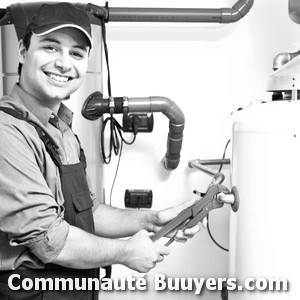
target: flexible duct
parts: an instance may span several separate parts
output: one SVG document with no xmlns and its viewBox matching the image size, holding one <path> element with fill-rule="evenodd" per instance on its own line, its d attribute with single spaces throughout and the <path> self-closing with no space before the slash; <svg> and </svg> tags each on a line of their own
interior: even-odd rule
<svg viewBox="0 0 300 300">
<path fill-rule="evenodd" d="M 101 92 L 95 92 L 88 97 L 82 108 L 82 114 L 86 119 L 95 120 L 100 117 L 105 113 L 123 113 L 125 107 L 128 107 L 128 112 L 142 113 L 145 112 L 149 113 L 152 112 L 161 112 L 170 120 L 169 125 L 169 130 L 167 142 L 167 151 L 164 160 L 164 167 L 168 170 L 174 170 L 178 166 L 180 159 L 180 153 L 182 145 L 184 125 L 185 121 L 184 114 L 175 102 L 165 97 L 149 97 L 133 98 L 121 97 L 108 99 L 104 99 Z"/>
</svg>

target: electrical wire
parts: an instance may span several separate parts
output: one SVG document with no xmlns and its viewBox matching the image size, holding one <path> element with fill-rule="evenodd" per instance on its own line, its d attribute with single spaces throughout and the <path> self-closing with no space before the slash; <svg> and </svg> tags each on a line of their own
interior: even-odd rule
<svg viewBox="0 0 300 300">
<path fill-rule="evenodd" d="M 228 252 L 230 250 L 222 246 L 216 241 L 211 232 L 209 224 L 209 214 L 207 214 L 207 230 L 209 235 L 212 240 L 217 246 L 223 250 Z M 231 140 L 229 139 L 226 144 L 224 149 L 222 159 L 224 159 L 226 154 L 227 148 Z M 223 167 L 223 163 L 221 163 L 218 172 L 222 172 L 221 171 Z"/>
<path fill-rule="evenodd" d="M 124 142 L 128 145 L 130 145 L 134 143 L 136 138 L 136 132 L 134 132 L 134 135 L 132 141 L 126 141 L 123 136 L 124 131 L 122 127 L 115 118 L 111 115 L 104 120 L 102 129 L 101 134 L 101 145 L 103 162 L 108 165 L 111 161 L 112 156 L 112 152 L 114 152 L 116 156 L 121 155 L 122 150 L 121 143 Z M 110 122 L 110 130 L 108 140 L 109 149 L 108 154 L 106 154 L 105 147 L 105 130 L 107 126 L 108 122 Z"/>
<path fill-rule="evenodd" d="M 108 49 L 106 39 L 106 31 L 105 20 L 103 19 L 101 19 L 102 35 L 103 44 L 106 61 L 107 71 L 107 80 L 108 94 L 110 98 L 111 96 L 111 86 L 110 71 L 109 62 L 108 53 Z"/>
<path fill-rule="evenodd" d="M 111 188 L 109 204 L 112 205 L 112 195 L 119 168 L 123 147 L 123 143 L 130 145 L 134 143 L 136 138 L 137 132 L 138 122 L 134 118 L 133 130 L 134 128 L 134 135 L 132 141 L 126 141 L 123 136 L 124 131 L 123 128 L 113 116 L 113 111 L 109 115 L 103 122 L 103 126 L 101 132 L 101 140 L 102 158 L 104 163 L 108 165 L 111 161 L 113 151 L 117 157 L 119 155 L 116 171 Z M 108 49 L 106 39 L 106 33 L 105 20 L 101 18 L 102 32 L 102 37 L 107 69 L 107 82 L 108 94 L 110 98 L 112 97 L 111 86 L 110 70 L 109 63 Z M 108 147 L 108 154 L 106 154 L 105 147 L 105 131 L 108 124 L 110 124 L 109 128 Z M 128 109 L 124 109 L 124 114 L 128 114 Z"/>
<path fill-rule="evenodd" d="M 226 144 L 224 150 L 223 154 L 222 159 L 224 159 L 226 154 L 227 148 L 231 140 L 229 139 Z M 221 171 L 223 167 L 223 162 L 222 164 L 221 162 L 220 167 L 218 171 L 218 172 L 222 172 Z"/>
<path fill-rule="evenodd" d="M 111 160 L 112 154 L 112 149 L 117 157 L 122 150 L 121 145 L 122 141 L 129 145 L 134 143 L 137 134 L 137 130 L 135 130 L 133 139 L 131 142 L 127 142 L 123 137 L 122 132 L 124 132 L 122 126 L 118 122 L 113 116 L 113 111 L 109 115 L 103 122 L 103 126 L 101 134 L 101 140 L 102 156 L 104 163 L 109 164 Z M 106 39 L 106 31 L 105 20 L 101 18 L 102 32 L 102 37 L 105 56 L 107 69 L 107 82 L 108 94 L 111 99 L 111 95 L 112 97 L 111 86 L 110 71 L 109 62 L 108 49 Z M 108 145 L 109 143 L 109 152 L 107 156 L 105 152 L 104 139 L 104 135 L 106 127 L 109 122 L 110 124 L 110 131 Z M 124 113 L 128 112 L 125 108 Z"/>
<path fill-rule="evenodd" d="M 115 174 L 111 188 L 109 201 L 109 205 L 112 206 L 112 195 L 114 187 L 118 172 L 121 158 L 123 146 L 123 140 L 121 140 L 120 153 L 118 160 L 117 166 L 116 169 Z"/>
<path fill-rule="evenodd" d="M 111 206 L 112 204 L 112 196 L 113 190 L 117 176 L 119 168 L 122 153 L 123 149 L 123 143 L 128 144 L 126 145 L 131 145 L 135 142 L 137 133 L 137 128 L 138 124 L 135 120 L 133 125 L 134 129 L 134 134 L 133 139 L 129 142 L 124 139 L 122 132 L 124 132 L 122 127 L 121 126 L 116 120 L 116 119 L 111 116 L 105 120 L 103 126 L 101 136 L 101 143 L 103 160 L 106 164 L 110 163 L 112 155 L 112 150 L 113 148 L 115 154 L 119 156 L 115 174 L 111 188 L 110 195 L 109 205 Z M 111 125 L 110 131 L 109 144 L 109 152 L 108 156 L 106 156 L 104 146 L 104 133 L 106 125 L 108 121 L 109 121 L 115 125 Z"/>
<path fill-rule="evenodd" d="M 211 233 L 209 223 L 209 214 L 207 214 L 207 230 L 209 235 L 212 240 L 217 246 L 223 250 L 228 252 L 230 250 L 220 245 L 214 238 Z"/>
</svg>

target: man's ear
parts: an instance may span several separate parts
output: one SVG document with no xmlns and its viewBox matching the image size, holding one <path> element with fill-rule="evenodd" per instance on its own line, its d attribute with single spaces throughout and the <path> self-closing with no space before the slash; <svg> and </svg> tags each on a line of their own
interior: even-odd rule
<svg viewBox="0 0 300 300">
<path fill-rule="evenodd" d="M 26 51 L 26 49 L 24 45 L 23 40 L 20 40 L 18 44 L 18 53 L 17 53 L 18 55 L 19 63 L 23 64 L 25 59 Z"/>
</svg>

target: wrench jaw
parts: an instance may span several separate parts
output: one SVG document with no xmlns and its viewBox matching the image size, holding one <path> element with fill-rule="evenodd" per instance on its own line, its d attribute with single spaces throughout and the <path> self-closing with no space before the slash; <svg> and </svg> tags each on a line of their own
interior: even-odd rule
<svg viewBox="0 0 300 300">
<path fill-rule="evenodd" d="M 212 210 L 220 208 L 224 206 L 224 204 L 230 204 L 233 211 L 236 212 L 239 207 L 239 200 L 238 191 L 236 187 L 232 188 L 231 193 L 226 186 L 220 184 L 216 184 L 209 187 L 204 197 L 194 204 L 191 208 L 192 215 L 189 221 L 185 223 L 184 227 L 189 228 L 194 226 L 198 223 L 203 221 L 203 220 L 208 214 Z"/>
<path fill-rule="evenodd" d="M 210 211 L 220 208 L 224 206 L 224 204 L 230 204 L 234 212 L 238 211 L 239 203 L 239 198 L 237 188 L 235 187 L 232 188 L 231 192 L 223 185 L 219 184 L 215 184 L 210 186 L 207 190 L 204 196 L 193 205 L 189 207 L 183 211 L 176 217 L 172 220 L 165 226 L 156 233 L 150 237 L 154 242 L 161 238 L 165 236 L 172 231 L 175 230 L 190 228 L 203 221 Z M 173 236 L 166 245 L 171 244 L 174 240 Z"/>
</svg>

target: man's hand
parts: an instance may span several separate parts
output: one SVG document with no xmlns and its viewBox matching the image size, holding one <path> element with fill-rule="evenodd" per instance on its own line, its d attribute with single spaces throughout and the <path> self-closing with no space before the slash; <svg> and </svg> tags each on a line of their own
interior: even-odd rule
<svg viewBox="0 0 300 300">
<path fill-rule="evenodd" d="M 150 238 L 150 234 L 145 230 L 141 230 L 132 236 L 129 240 L 125 241 L 125 246 L 123 250 L 122 260 L 121 263 L 132 269 L 142 273 L 146 273 L 156 266 L 156 263 L 163 261 L 165 255 L 169 255 L 170 251 L 168 247 L 159 245 L 153 242 Z"/>
<path fill-rule="evenodd" d="M 154 228 L 154 232 L 156 232 L 177 216 L 179 214 L 187 208 L 193 205 L 196 201 L 200 199 L 196 194 L 193 198 L 177 206 L 165 209 L 166 210 L 159 211 L 156 213 L 155 218 L 154 225 L 153 223 Z M 196 233 L 200 231 L 201 227 L 199 223 L 193 227 L 184 230 L 184 233 L 181 229 L 176 232 L 171 232 L 170 237 L 175 235 L 175 240 L 179 242 L 186 242 L 188 239 L 193 237 Z M 202 226 L 206 228 L 207 221 L 206 217 L 202 222 Z"/>
</svg>

